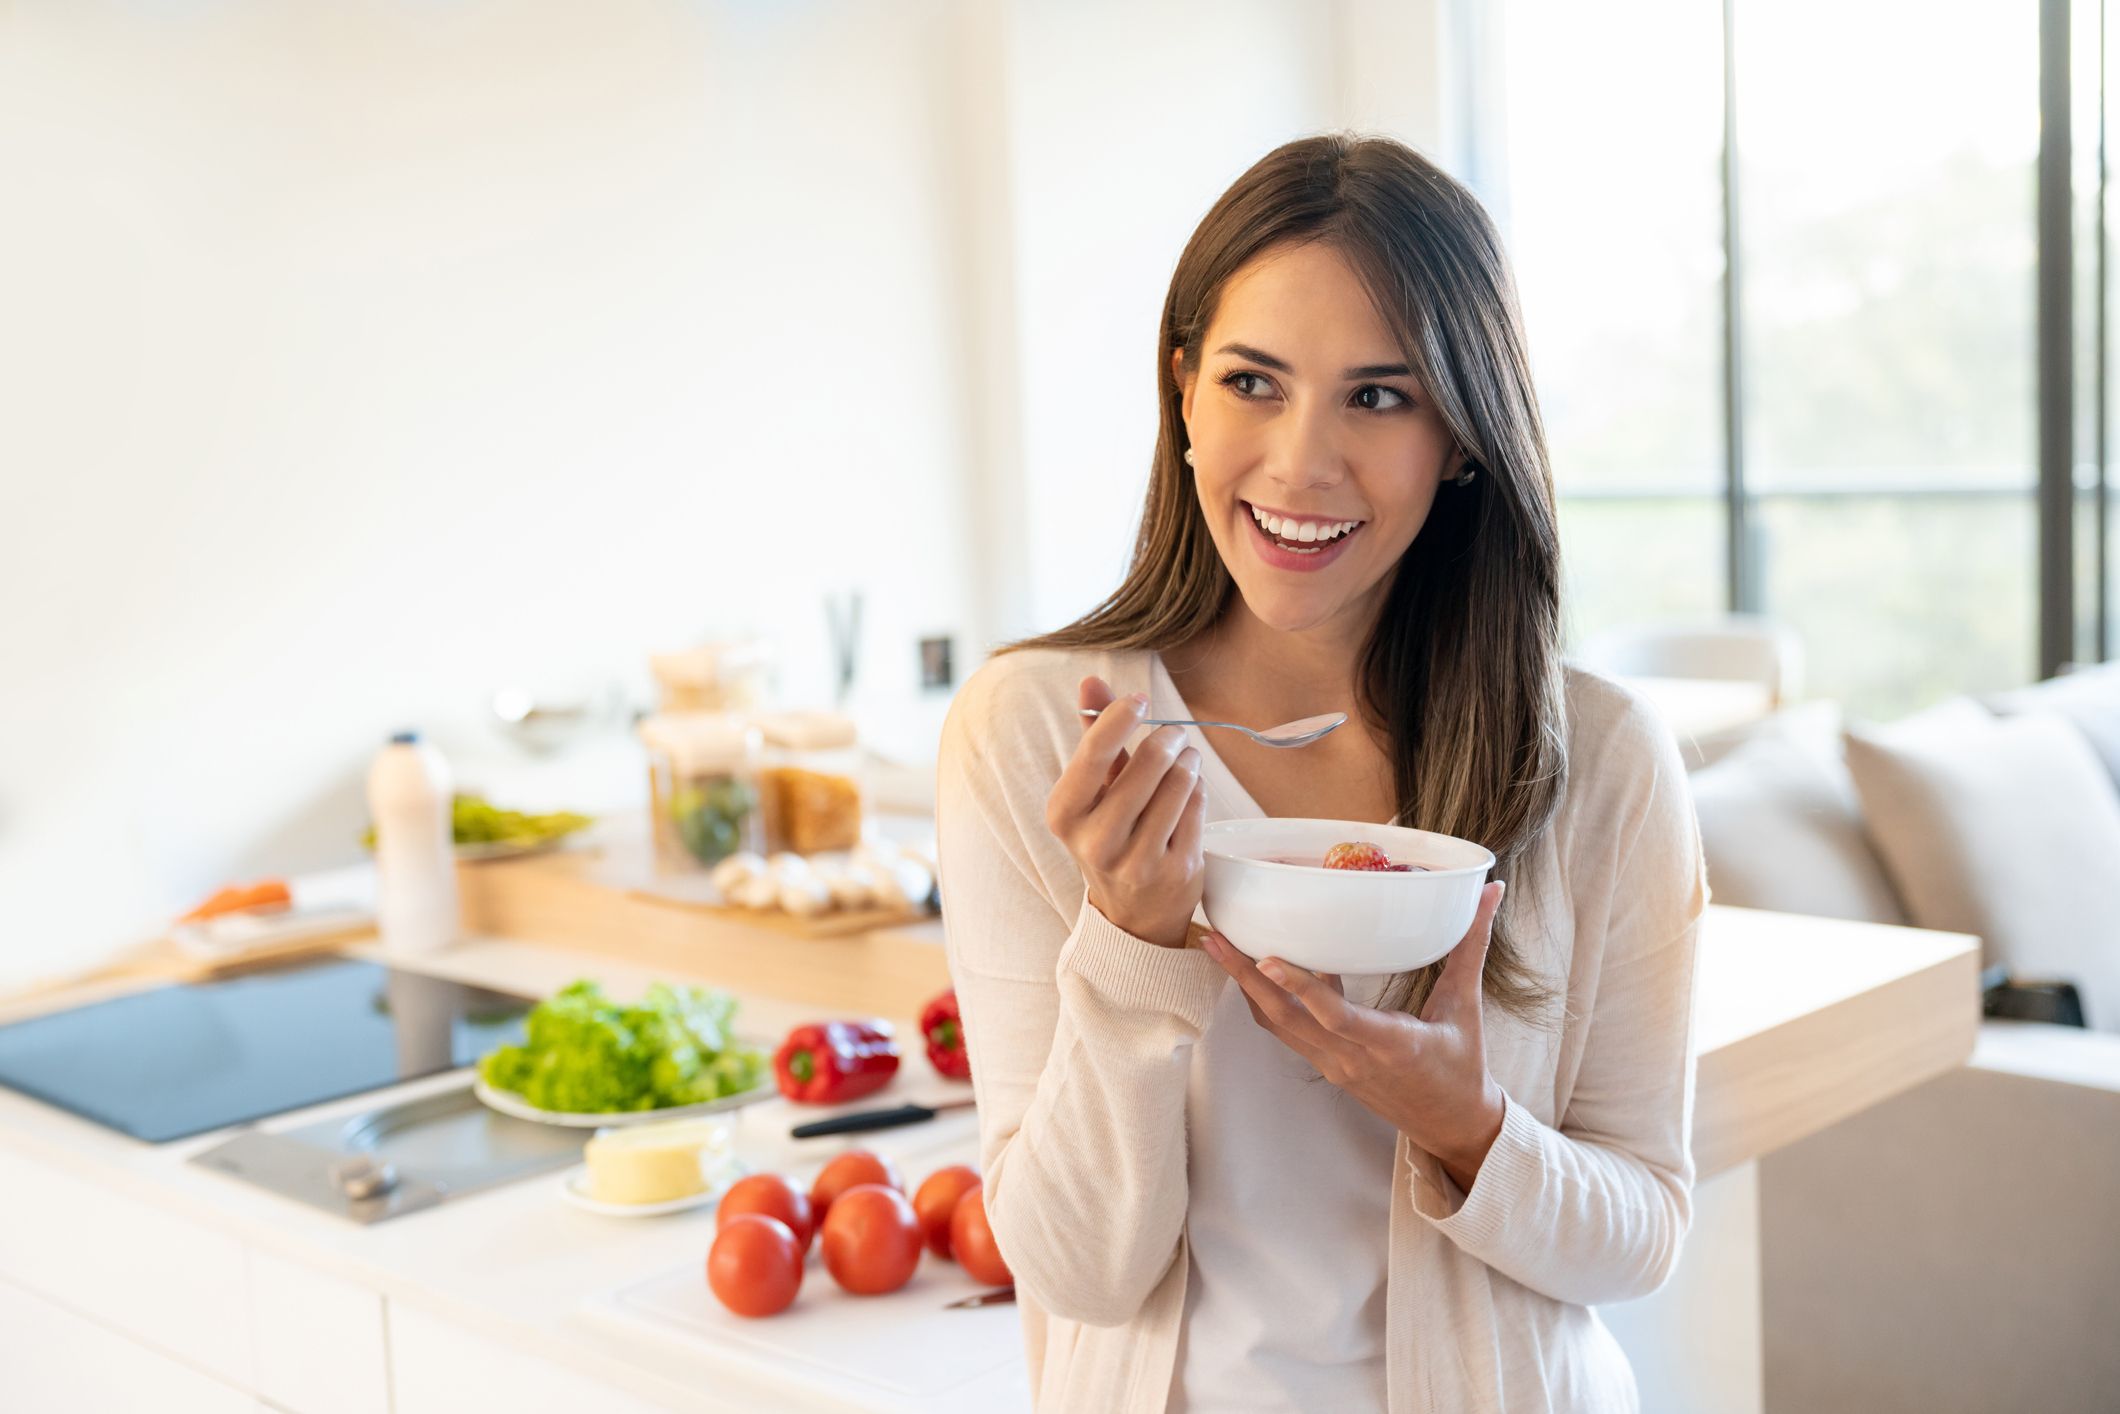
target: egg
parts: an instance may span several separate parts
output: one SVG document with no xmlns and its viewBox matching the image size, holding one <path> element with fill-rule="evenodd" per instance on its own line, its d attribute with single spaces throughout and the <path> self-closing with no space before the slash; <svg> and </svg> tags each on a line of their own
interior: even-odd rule
<svg viewBox="0 0 2120 1414">
<path fill-rule="evenodd" d="M 781 885 L 770 873 L 762 873 L 751 877 L 740 884 L 731 896 L 733 902 L 741 906 L 757 909 L 765 909 L 777 906 L 779 902 Z"/>
<path fill-rule="evenodd" d="M 814 871 L 810 861 L 801 855 L 790 851 L 781 851 L 771 856 L 765 872 L 777 881 L 784 884 L 791 881 L 810 877 Z"/>
<path fill-rule="evenodd" d="M 710 875 L 710 880 L 716 890 L 726 897 L 732 896 L 735 890 L 746 880 L 764 871 L 766 864 L 762 857 L 752 851 L 739 851 L 724 859 L 714 867 Z"/>
<path fill-rule="evenodd" d="M 875 886 L 869 879 L 855 873 L 850 869 L 842 869 L 827 875 L 825 881 L 835 906 L 849 909 L 866 907 L 874 900 Z"/>
<path fill-rule="evenodd" d="M 832 904 L 831 894 L 823 878 L 812 876 L 790 880 L 780 885 L 779 898 L 780 906 L 790 913 L 799 916 L 809 916 L 825 912 Z"/>
<path fill-rule="evenodd" d="M 923 904 L 933 885 L 932 875 L 926 867 L 915 860 L 901 858 L 884 867 L 882 887 L 878 888 L 879 900 L 893 907 L 911 907 Z"/>
</svg>

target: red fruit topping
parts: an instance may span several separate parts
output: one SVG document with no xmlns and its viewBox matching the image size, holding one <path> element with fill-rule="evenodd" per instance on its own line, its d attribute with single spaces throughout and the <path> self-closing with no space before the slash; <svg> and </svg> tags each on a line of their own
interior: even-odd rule
<svg viewBox="0 0 2120 1414">
<path fill-rule="evenodd" d="M 1407 866 L 1394 865 L 1377 845 L 1365 842 L 1344 842 L 1333 845 L 1326 853 L 1322 866 L 1329 869 L 1373 871 L 1393 871 L 1403 869 Z"/>
</svg>

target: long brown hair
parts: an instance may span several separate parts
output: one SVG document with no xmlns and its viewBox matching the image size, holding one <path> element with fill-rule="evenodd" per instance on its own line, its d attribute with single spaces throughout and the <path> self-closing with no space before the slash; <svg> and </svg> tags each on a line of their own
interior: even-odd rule
<svg viewBox="0 0 2120 1414">
<path fill-rule="evenodd" d="M 1288 243 L 1325 242 L 1355 269 L 1445 425 L 1479 470 L 1471 484 L 1445 483 L 1397 570 L 1363 653 L 1356 697 L 1364 714 L 1390 744 L 1399 822 L 1480 842 L 1497 856 L 1495 877 L 1511 878 L 1558 810 L 1567 770 L 1561 643 L 1559 542 L 1551 477 L 1512 278 L 1495 226 L 1470 192 L 1416 152 L 1391 139 L 1333 132 L 1292 141 L 1264 156 L 1221 196 L 1186 244 L 1170 283 L 1156 349 L 1160 418 L 1147 497 L 1128 574 L 1115 592 L 1076 623 L 998 648 L 1172 649 L 1195 638 L 1223 614 L 1235 584 L 1213 543 L 1183 451 L 1187 444 L 1172 350 L 1180 348 L 1187 376 L 1198 374 L 1206 332 L 1228 279 L 1262 253 Z M 1514 937 L 1512 895 L 1497 922 L 1484 977 L 1485 995 L 1511 1013 L 1531 1020 L 1552 1001 Z M 1418 1012 L 1440 972 L 1440 963 L 1399 978 L 1386 1004 Z"/>
</svg>

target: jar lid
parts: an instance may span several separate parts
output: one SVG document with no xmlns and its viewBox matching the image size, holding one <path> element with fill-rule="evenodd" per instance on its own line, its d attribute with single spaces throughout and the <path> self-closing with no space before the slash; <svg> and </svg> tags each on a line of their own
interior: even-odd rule
<svg viewBox="0 0 2120 1414">
<path fill-rule="evenodd" d="M 854 720 L 846 714 L 827 710 L 799 709 L 759 715 L 753 719 L 761 729 L 765 743 L 785 749 L 814 750 L 848 747 L 857 744 L 858 734 Z"/>
<path fill-rule="evenodd" d="M 660 684 L 701 688 L 724 682 L 762 668 L 766 660 L 764 646 L 753 639 L 734 639 L 713 642 L 680 651 L 650 654 L 650 670 Z"/>
<path fill-rule="evenodd" d="M 635 729 L 644 746 L 669 758 L 674 769 L 687 774 L 742 765 L 758 751 L 760 739 L 759 729 L 741 715 L 717 713 L 660 713 L 644 718 Z"/>
</svg>

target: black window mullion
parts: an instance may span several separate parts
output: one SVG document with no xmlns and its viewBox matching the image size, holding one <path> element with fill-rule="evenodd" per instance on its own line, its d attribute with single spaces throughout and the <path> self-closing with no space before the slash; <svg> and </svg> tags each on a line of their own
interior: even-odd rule
<svg viewBox="0 0 2120 1414">
<path fill-rule="evenodd" d="M 2096 134 L 2097 154 L 2094 224 L 2096 249 L 2093 267 L 2095 272 L 2093 454 L 2095 478 L 2092 506 L 2094 518 L 2096 656 L 2101 662 L 2116 655 L 2110 611 L 2114 595 L 2110 542 L 2108 390 L 2109 366 L 2109 244 L 2107 226 L 2108 144 L 2106 113 L 2108 95 L 2107 64 L 2107 0 L 2097 0 L 2098 113 Z"/>
<path fill-rule="evenodd" d="M 2070 44 L 2073 0 L 2041 0 L 2039 43 L 2040 132 L 2036 184 L 2037 255 L 2036 259 L 2039 677 L 2050 677 L 2074 656 L 2073 501 L 2074 424 L 2073 223 Z"/>
</svg>

